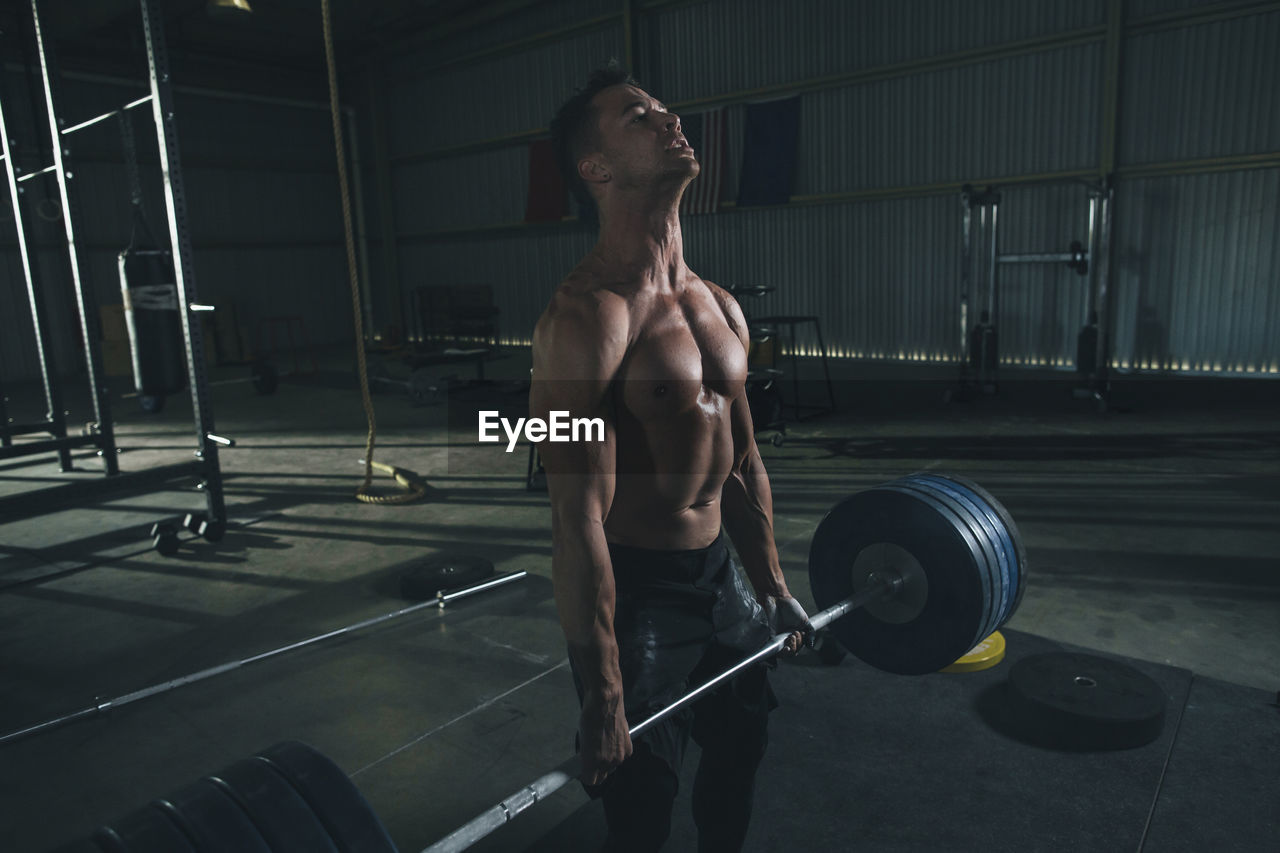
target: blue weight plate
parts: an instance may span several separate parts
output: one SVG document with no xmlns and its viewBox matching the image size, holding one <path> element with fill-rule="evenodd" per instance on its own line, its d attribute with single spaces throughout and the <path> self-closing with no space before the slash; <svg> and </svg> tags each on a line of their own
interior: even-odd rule
<svg viewBox="0 0 1280 853">
<path fill-rule="evenodd" d="M 911 487 L 927 493 L 952 511 L 969 530 L 982 552 L 991 582 L 991 601 L 986 611 L 987 619 L 979 630 L 978 643 L 989 637 L 1000 625 L 1000 618 L 1009 602 L 1009 589 L 1003 555 L 995 533 L 984 515 L 956 496 L 955 492 L 924 476 L 912 474 L 905 479 Z"/>
<path fill-rule="evenodd" d="M 944 476 L 922 473 L 911 476 L 912 481 L 926 484 L 959 504 L 979 527 L 983 535 L 992 547 L 995 559 L 992 565 L 997 567 L 999 588 L 999 606 L 993 614 L 993 621 L 988 627 L 984 639 L 1000 627 L 1008 616 L 1016 589 L 1017 570 L 1012 546 L 1004 532 L 1002 523 L 986 508 L 975 494 Z"/>
<path fill-rule="evenodd" d="M 966 528 L 950 521 L 934 502 L 911 490 L 879 487 L 854 494 L 835 505 L 819 524 L 810 545 L 809 566 L 811 589 L 818 607 L 824 609 L 853 594 L 852 563 L 866 547 L 886 542 L 906 550 L 919 563 L 928 581 L 928 595 L 920 612 L 908 622 L 892 623 L 877 620 L 864 609 L 856 610 L 830 624 L 830 631 L 850 652 L 874 667 L 901 674 L 933 673 L 952 662 L 973 646 L 980 626 L 985 620 L 985 605 L 989 592 L 984 586 L 984 571 L 979 567 L 980 552 Z"/>
<path fill-rule="evenodd" d="M 1016 609 L 1023 590 L 1023 574 L 1025 566 L 1025 553 L 1021 551 L 1021 544 L 1017 539 L 1016 533 L 1011 533 L 1006 523 L 1009 517 L 1007 512 L 1003 507 L 993 503 L 995 499 L 971 481 L 950 474 L 938 476 L 947 481 L 963 493 L 969 495 L 976 505 L 982 508 L 985 515 L 998 530 L 1002 550 L 1007 554 L 1011 568 L 1011 584 L 1012 598 L 999 623 L 1003 625 Z"/>
<path fill-rule="evenodd" d="M 954 516 L 953 523 L 963 524 L 981 554 L 978 563 L 985 576 L 985 586 L 988 595 L 984 609 L 984 620 L 981 624 L 973 646 L 965 649 L 962 655 L 994 632 L 1005 589 L 1001 581 L 997 550 L 984 528 L 970 511 L 952 497 L 916 475 L 910 475 L 891 484 L 897 487 L 911 489 L 938 502 Z"/>
<path fill-rule="evenodd" d="M 1017 526 L 1008 510 L 986 490 L 975 482 L 966 478 L 948 474 L 948 478 L 973 492 L 993 512 L 1000 521 L 1017 557 L 1017 575 L 1016 590 L 1013 602 L 1005 621 L 1017 611 L 1025 591 L 1029 568 L 1026 551 Z"/>
</svg>

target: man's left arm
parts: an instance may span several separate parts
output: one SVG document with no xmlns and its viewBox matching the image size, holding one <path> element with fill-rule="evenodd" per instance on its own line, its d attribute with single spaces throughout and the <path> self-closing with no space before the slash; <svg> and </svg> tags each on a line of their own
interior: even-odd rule
<svg viewBox="0 0 1280 853">
<path fill-rule="evenodd" d="M 746 448 L 735 453 L 735 465 L 722 490 L 722 520 L 740 558 L 748 578 L 776 633 L 794 630 L 786 643 L 787 651 L 796 652 L 802 643 L 812 641 L 813 629 L 802 607 L 789 592 L 780 565 L 774 536 L 771 488 L 754 436 L 749 408 L 745 392 L 732 402 L 731 416 L 735 448 Z"/>
<path fill-rule="evenodd" d="M 789 592 L 780 565 L 774 536 L 772 498 L 770 484 L 754 435 L 754 428 L 745 386 L 731 403 L 730 417 L 734 450 L 734 466 L 722 490 L 722 522 L 743 564 L 743 568 L 776 632 L 795 629 L 786 646 L 788 651 L 797 651 L 801 643 L 812 641 L 813 629 L 803 609 Z M 745 319 L 733 298 L 720 290 L 727 319 L 746 350 L 749 341 Z"/>
</svg>

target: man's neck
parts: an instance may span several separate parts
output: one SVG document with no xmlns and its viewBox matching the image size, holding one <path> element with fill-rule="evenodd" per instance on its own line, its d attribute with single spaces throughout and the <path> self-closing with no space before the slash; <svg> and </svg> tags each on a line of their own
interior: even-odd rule
<svg viewBox="0 0 1280 853">
<path fill-rule="evenodd" d="M 611 200 L 600 212 L 600 231 L 593 253 L 599 260 L 614 269 L 623 271 L 627 278 L 638 282 L 643 286 L 674 287 L 688 272 L 683 255 L 683 241 L 679 216 L 679 194 L 674 198 L 657 202 L 628 199 Z"/>
</svg>

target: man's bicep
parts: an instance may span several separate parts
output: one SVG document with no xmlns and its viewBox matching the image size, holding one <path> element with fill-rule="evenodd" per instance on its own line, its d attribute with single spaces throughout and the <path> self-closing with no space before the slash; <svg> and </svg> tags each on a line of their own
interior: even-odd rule
<svg viewBox="0 0 1280 853">
<path fill-rule="evenodd" d="M 751 452 L 755 450 L 754 425 L 750 409 L 749 402 L 745 387 L 732 402 L 730 409 L 730 423 L 734 452 L 735 470 L 739 470 Z"/>
<path fill-rule="evenodd" d="M 604 518 L 612 501 L 615 465 L 611 388 L 620 369 L 628 338 L 627 315 L 617 304 L 595 300 L 566 297 L 540 322 L 534 338 L 534 365 L 530 394 L 530 416 L 550 420 L 553 414 L 572 425 L 568 441 L 546 442 L 539 446 L 555 516 L 559 519 Z"/>
<path fill-rule="evenodd" d="M 554 518 L 560 523 L 604 523 L 612 503 L 616 480 L 615 457 L 612 431 L 606 422 L 603 440 L 581 440 L 564 442 L 544 442 L 540 447 Z"/>
</svg>

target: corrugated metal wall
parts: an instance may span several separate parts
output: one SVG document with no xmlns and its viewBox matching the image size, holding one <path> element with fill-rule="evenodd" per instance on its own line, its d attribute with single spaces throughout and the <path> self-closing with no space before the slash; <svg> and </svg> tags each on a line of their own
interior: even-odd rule
<svg viewBox="0 0 1280 853">
<path fill-rule="evenodd" d="M 745 101 L 784 95 L 789 85 L 803 91 L 796 195 L 812 203 L 684 218 L 686 253 L 693 269 L 720 284 L 776 284 L 777 292 L 744 305 L 749 312 L 821 315 L 828 347 L 835 355 L 909 360 L 954 358 L 960 337 L 958 299 L 961 203 L 950 185 L 1060 173 L 1098 174 L 1103 145 L 1108 3 L 1010 0 L 878 2 L 712 0 L 643 6 L 637 24 L 641 80 L 668 103 L 728 104 L 730 138 L 725 200 L 735 199 Z M 1272 90 L 1279 75 L 1280 13 L 1273 4 L 1209 4 L 1178 0 L 1128 0 L 1124 7 L 1117 158 L 1113 275 L 1114 361 L 1125 370 L 1276 370 L 1279 329 L 1275 254 L 1280 108 Z M 517 29 L 495 25 L 432 57 L 398 57 L 388 71 L 406 79 L 395 89 L 391 136 L 397 230 L 414 236 L 400 247 L 401 283 L 488 281 L 502 302 L 504 339 L 525 342 L 547 294 L 591 243 L 579 226 L 519 228 L 528 180 L 525 137 L 505 147 L 422 162 L 397 157 L 544 128 L 551 113 L 596 64 L 625 54 L 621 17 L 554 42 L 527 41 L 529 35 L 618 11 L 622 3 L 563 2 L 524 11 Z M 1088 304 L 1089 279 L 1054 264 L 1001 268 L 1001 354 L 1008 363 L 1071 369 Z M 1088 192 L 1079 184 L 1003 187 L 1000 251 L 1059 252 L 1088 235 Z M 430 73 L 432 62 L 499 44 L 502 37 L 526 39 L 514 54 L 492 54 Z M 1170 162 L 1271 154 L 1259 170 L 1239 162 L 1180 165 L 1181 170 L 1228 169 L 1220 174 L 1170 174 Z M 514 227 L 462 237 L 431 237 L 432 231 L 501 224 Z M 856 194 L 886 190 L 890 199 L 866 200 Z M 1158 176 L 1125 172 L 1151 163 Z M 1177 17 L 1186 11 L 1214 13 L 1202 19 Z"/>
<path fill-rule="evenodd" d="M 350 339 L 352 334 L 330 116 L 325 108 L 274 101 L 269 103 L 179 89 L 175 103 L 199 298 L 226 309 L 233 305 L 246 338 L 255 339 L 262 317 L 301 314 L 313 344 Z M 114 118 L 71 136 L 74 193 L 83 278 L 101 305 L 121 302 L 115 255 L 129 243 L 131 229 L 129 186 L 119 126 Z M 38 369 L 12 224 L 0 229 L 3 280 L 0 284 L 0 356 L 5 381 L 34 378 Z M 60 369 L 72 370 L 79 336 L 64 252 L 62 222 L 34 219 L 46 304 Z M 60 112 L 70 125 L 109 110 L 146 93 L 141 85 L 71 76 L 54 90 Z M 168 233 L 150 106 L 131 111 L 147 212 L 154 229 L 163 237 Z M 32 152 L 43 136 L 33 136 L 24 75 L 7 71 L 1 81 L 11 136 L 18 139 L 22 163 L 29 169 L 41 158 Z M 24 185 L 33 196 L 57 198 L 53 178 L 38 178 Z M 6 193 L 3 217 L 12 222 Z M 224 310 L 219 319 L 228 323 L 232 312 Z"/>
<path fill-rule="evenodd" d="M 898 0 L 877 2 L 710 0 L 637 4 L 638 76 L 667 103 L 726 104 L 729 112 L 729 172 L 723 198 L 735 200 L 745 102 L 803 91 L 795 204 L 685 218 L 686 251 L 693 269 L 722 284 L 774 284 L 779 291 L 745 306 L 751 312 L 821 315 L 830 351 L 851 357 L 930 360 L 954 358 L 959 335 L 960 182 L 1004 181 L 1001 246 L 1006 251 L 1061 251 L 1085 234 L 1087 196 L 1081 186 L 1013 186 L 1021 178 L 1048 173 L 1097 173 L 1103 149 L 1108 2 Z M 1280 10 L 1275 3 L 1199 3 L 1188 0 L 1125 0 L 1121 57 L 1113 295 L 1115 363 L 1132 370 L 1276 371 L 1280 318 L 1275 253 L 1280 110 L 1272 88 L 1280 75 Z M 501 21 L 388 57 L 380 70 L 386 135 L 362 138 L 369 228 L 394 240 L 398 279 L 390 280 L 378 249 L 372 252 L 378 329 L 403 321 L 395 301 L 422 284 L 488 283 L 499 299 L 503 340 L 524 343 L 549 292 L 593 242 L 580 224 L 521 226 L 528 181 L 527 142 L 596 64 L 626 55 L 621 0 L 553 0 L 529 5 Z M 187 95 L 181 97 L 179 117 L 202 295 L 241 301 L 249 317 L 301 312 L 315 341 L 346 339 L 349 316 L 328 116 L 324 111 Z M 1087 302 L 1084 280 L 1059 266 L 1007 268 L 1002 276 L 1001 352 L 1009 363 L 1069 368 Z M 106 300 L 117 290 L 112 257 L 128 235 L 121 213 L 127 193 L 113 127 L 107 126 L 81 176 L 93 285 Z M 30 357 L 17 352 L 23 301 L 14 252 L 0 239 L 5 271 L 0 342 L 6 376 L 30 375 Z M 80 81 L 66 88 L 78 114 L 129 98 L 129 89 Z M 391 196 L 381 204 L 372 182 L 373 141 L 381 141 Z M 66 299 L 50 307 L 57 323 L 69 315 Z M 40 239 L 55 246 L 57 231 L 45 225 Z"/>
<path fill-rule="evenodd" d="M 1280 196 L 1280 169 L 1139 179 L 1120 184 L 1116 208 L 1126 212 L 1117 229 L 1115 318 L 1118 331 L 1115 349 L 1119 366 L 1136 369 L 1280 374 L 1280 218 L 1277 214 L 1277 200 Z"/>
</svg>

